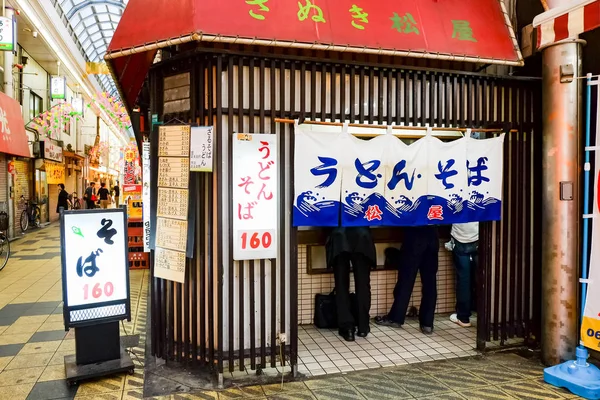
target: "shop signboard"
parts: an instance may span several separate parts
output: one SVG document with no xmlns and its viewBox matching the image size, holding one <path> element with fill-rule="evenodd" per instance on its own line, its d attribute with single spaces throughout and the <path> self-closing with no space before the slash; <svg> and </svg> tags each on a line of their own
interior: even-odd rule
<svg viewBox="0 0 600 400">
<path fill-rule="evenodd" d="M 15 45 L 16 25 L 16 21 L 14 18 L 4 17 L 0 17 L 0 51 L 15 51 Z"/>
<path fill-rule="evenodd" d="M 84 112 L 84 103 L 83 98 L 79 97 L 76 97 L 72 98 L 72 106 L 75 113 L 79 115 L 83 116 Z"/>
<path fill-rule="evenodd" d="M 150 154 L 150 141 L 144 141 L 142 145 L 142 166 L 143 170 L 142 179 L 143 183 L 142 194 L 142 207 L 144 235 L 143 234 L 144 246 L 144 252 L 150 252 L 151 215 L 151 209 L 150 205 L 151 199 L 151 191 L 150 187 L 151 183 Z"/>
<path fill-rule="evenodd" d="M 44 166 L 46 173 L 46 177 L 47 183 L 52 185 L 56 184 L 65 183 L 65 165 L 57 163 L 50 161 L 45 161 Z"/>
<path fill-rule="evenodd" d="M 234 252 L 233 259 L 238 260 L 269 259 L 277 257 L 278 186 L 278 179 L 277 136 L 269 134 L 235 134 L 233 140 L 233 216 Z"/>
<path fill-rule="evenodd" d="M 63 149 L 58 143 L 51 139 L 47 138 L 40 142 L 42 148 L 42 152 L 44 159 L 49 160 L 55 161 L 61 163 L 63 162 Z"/>
<path fill-rule="evenodd" d="M 65 328 L 92 325 L 96 323 L 112 322 L 130 318 L 130 306 L 127 221 L 124 209 L 87 210 L 65 211 L 61 214 L 61 226 L 62 278 Z"/>
<path fill-rule="evenodd" d="M 154 264 L 154 273 L 156 277 L 181 283 L 185 283 L 185 276 L 186 258 L 188 250 L 189 187 L 190 159 L 190 125 L 185 125 L 159 126 L 158 151 L 158 173 L 157 180 L 158 184 L 156 214 L 156 236 Z"/>
<path fill-rule="evenodd" d="M 213 126 L 207 127 L 191 127 L 190 150 L 190 171 L 195 172 L 213 172 Z"/>
<path fill-rule="evenodd" d="M 464 137 L 447 143 L 428 135 L 408 145 L 393 135 L 380 135 L 369 140 L 362 140 L 347 133 L 316 132 L 304 131 L 301 124 L 296 131 L 295 146 L 295 200 L 293 210 L 293 226 L 338 226 L 341 220 L 341 226 L 414 226 L 500 220 L 502 207 L 503 147 L 504 135 L 489 139 L 480 140 Z"/>
<path fill-rule="evenodd" d="M 132 220 L 142 220 L 142 185 L 135 184 L 131 185 L 122 185 L 122 195 L 124 202 L 127 206 L 127 210 L 128 218 Z"/>
<path fill-rule="evenodd" d="M 56 75 L 51 77 L 51 99 L 56 100 L 64 100 L 66 97 L 66 89 L 67 85 L 65 76 L 58 76 Z"/>
</svg>

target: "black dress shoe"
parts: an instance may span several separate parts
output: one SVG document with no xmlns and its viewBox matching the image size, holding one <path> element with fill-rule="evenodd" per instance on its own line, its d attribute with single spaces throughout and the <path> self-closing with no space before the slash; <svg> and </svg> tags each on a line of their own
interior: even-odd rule
<svg viewBox="0 0 600 400">
<path fill-rule="evenodd" d="M 355 341 L 354 329 L 339 329 L 339 334 L 343 337 L 345 341 L 352 342 L 350 341 Z"/>
<path fill-rule="evenodd" d="M 364 332 L 358 331 L 357 334 L 357 336 L 364 338 L 368 336 L 369 332 Z"/>
</svg>

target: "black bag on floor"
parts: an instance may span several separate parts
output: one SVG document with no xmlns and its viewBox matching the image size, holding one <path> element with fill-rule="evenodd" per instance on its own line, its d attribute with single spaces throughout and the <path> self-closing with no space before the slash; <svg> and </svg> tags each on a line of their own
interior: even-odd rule
<svg viewBox="0 0 600 400">
<path fill-rule="evenodd" d="M 337 310 L 335 288 L 328 294 L 316 294 L 315 297 L 314 324 L 318 329 L 334 329 L 338 328 L 337 317 Z M 351 311 L 356 321 L 357 309 L 357 302 L 355 293 L 350 293 Z"/>
</svg>

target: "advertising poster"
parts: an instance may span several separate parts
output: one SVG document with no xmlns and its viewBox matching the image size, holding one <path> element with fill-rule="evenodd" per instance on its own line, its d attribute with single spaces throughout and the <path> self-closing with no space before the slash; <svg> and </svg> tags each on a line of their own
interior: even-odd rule
<svg viewBox="0 0 600 400">
<path fill-rule="evenodd" d="M 272 259 L 277 257 L 278 183 L 277 136 L 268 134 L 235 134 L 233 140 L 233 208 L 234 260 Z"/>
</svg>

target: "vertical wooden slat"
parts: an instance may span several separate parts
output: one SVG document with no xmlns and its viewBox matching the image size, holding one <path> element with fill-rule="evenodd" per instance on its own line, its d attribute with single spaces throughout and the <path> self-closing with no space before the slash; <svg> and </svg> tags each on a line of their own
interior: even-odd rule
<svg viewBox="0 0 600 400">
<path fill-rule="evenodd" d="M 225 196 L 230 199 L 232 194 L 231 188 L 233 176 L 233 161 L 231 156 L 232 136 L 234 129 L 234 110 L 233 105 L 234 73 L 234 61 L 233 57 L 229 57 L 227 61 L 227 94 L 228 98 L 227 111 L 228 131 L 224 133 L 224 139 L 228 144 L 228 152 L 226 162 L 228 167 L 227 172 L 228 180 L 229 184 L 227 188 L 222 189 Z M 229 267 L 228 272 L 228 337 L 228 360 L 230 373 L 234 371 L 234 358 L 235 318 L 234 312 L 235 290 L 235 283 L 240 281 L 235 278 L 235 263 L 232 257 L 232 240 L 230 240 L 225 258 Z M 229 216 L 227 228 L 229 233 L 233 232 L 233 222 L 232 217 L 233 203 L 228 201 L 227 210 Z M 217 107 L 222 108 L 222 102 L 218 102 Z M 216 78 L 219 79 L 219 73 Z"/>
<path fill-rule="evenodd" d="M 271 333 L 271 367 L 276 367 L 276 338 L 277 328 L 276 324 L 277 312 L 277 269 L 278 263 L 276 259 L 271 259 L 271 321 L 270 325 Z M 270 83 L 271 127 L 271 132 L 273 135 L 276 131 L 276 124 L 275 120 L 276 114 L 275 110 L 276 98 L 276 62 L 273 58 L 270 65 Z M 321 98 L 322 102 L 321 106 L 323 111 L 324 103 L 323 105 L 324 92 Z M 321 83 L 323 83 L 324 75 L 322 75 Z"/>
<path fill-rule="evenodd" d="M 387 84 L 387 93 L 386 100 L 387 98 L 386 125 L 391 125 L 393 122 L 393 91 L 394 93 L 393 86 L 393 78 L 394 72 L 391 68 L 387 70 L 386 80 Z"/>
<path fill-rule="evenodd" d="M 383 125 L 383 120 L 384 114 L 383 116 L 384 94 L 383 95 L 384 88 L 384 70 L 379 68 L 378 73 L 378 77 L 377 100 L 377 120 L 378 124 Z"/>
<path fill-rule="evenodd" d="M 237 279 L 238 291 L 238 296 L 239 342 L 239 370 L 244 372 L 245 366 L 244 354 L 245 342 L 245 294 L 244 290 L 245 272 L 245 262 L 237 262 L 239 279 Z M 244 94 L 243 58 L 240 57 L 237 64 L 238 68 L 238 76 L 237 80 L 238 88 L 238 123 L 237 132 L 242 133 L 245 131 L 243 122 L 244 114 L 244 105 L 243 107 Z M 230 223 L 231 228 L 230 232 L 231 238 L 230 243 L 233 243 L 233 222 Z M 229 106 L 232 110 L 234 106 L 233 97 L 229 98 Z M 230 80 L 228 85 L 233 86 L 233 80 Z M 231 255 L 233 255 L 233 247 L 231 247 Z M 236 184 L 231 181 L 230 186 Z M 230 211 L 229 216 L 234 215 Z"/>
<path fill-rule="evenodd" d="M 340 78 L 340 121 L 346 121 L 346 99 L 347 101 L 346 94 L 346 84 L 347 68 L 345 64 L 341 67 Z M 351 106 L 353 101 L 350 101 Z"/>
<path fill-rule="evenodd" d="M 321 105 L 320 103 L 321 109 L 321 120 L 324 121 L 327 119 L 327 110 L 326 106 L 327 92 L 325 88 L 326 88 L 327 82 L 327 68 L 325 64 L 321 64 L 321 85 L 319 89 L 320 89 L 321 97 Z"/>
<path fill-rule="evenodd" d="M 286 286 L 287 278 L 285 265 L 286 253 L 286 247 L 285 234 L 287 226 L 283 212 L 286 206 L 285 202 L 284 189 L 286 186 L 286 177 L 284 172 L 284 168 L 280 168 L 278 176 L 279 182 L 279 205 L 281 212 L 279 220 L 279 252 L 280 256 L 279 263 L 280 281 L 279 279 L 280 293 L 279 303 L 280 305 L 280 324 L 278 332 L 282 333 L 286 333 Z M 284 166 L 288 164 L 285 156 L 286 142 L 286 124 L 280 124 L 280 129 L 278 134 L 279 154 L 279 165 Z M 280 117 L 285 119 L 285 81 L 285 64 L 281 60 L 280 69 Z M 333 69 L 330 81 L 330 92 L 334 93 L 336 89 L 335 80 L 335 73 Z M 335 96 L 332 94 L 331 115 L 333 120 L 335 117 Z M 282 353 L 282 365 L 286 357 Z"/>
<path fill-rule="evenodd" d="M 225 334 L 224 329 L 224 302 L 223 287 L 224 263 L 223 244 L 221 239 L 223 236 L 223 219 L 222 221 L 223 209 L 222 201 L 224 194 L 223 179 L 218 179 L 218 174 L 222 174 L 218 168 L 216 177 L 217 186 L 217 196 L 216 200 L 217 204 L 217 230 L 216 234 L 217 252 L 216 262 L 217 266 L 217 338 L 217 367 L 220 374 L 224 373 L 224 338 Z M 223 137 L 222 120 L 223 116 L 222 107 L 222 88 L 221 78 L 223 69 L 221 57 L 216 57 L 216 70 L 215 77 L 216 86 L 215 90 L 217 107 L 216 108 L 217 131 L 214 150 L 216 153 L 215 165 L 221 166 L 223 159 L 222 149 Z M 231 348 L 232 341 L 228 342 Z M 214 107 L 211 103 L 210 108 Z"/>
<path fill-rule="evenodd" d="M 330 104 L 331 102 L 330 111 L 330 121 L 336 121 L 337 117 L 337 90 L 338 86 L 336 84 L 336 75 L 337 73 L 335 64 L 331 66 L 331 78 L 330 83 L 331 81 L 330 94 Z M 283 113 L 283 108 L 282 111 Z"/>
<path fill-rule="evenodd" d="M 350 87 L 350 102 L 349 100 L 350 107 L 350 122 L 352 123 L 356 122 L 356 109 L 355 105 L 356 97 L 356 71 L 355 67 L 350 67 L 350 79 L 349 83 Z"/>
<path fill-rule="evenodd" d="M 365 123 L 365 70 L 361 67 L 359 70 L 359 105 L 358 103 L 359 109 L 359 123 Z"/>
</svg>

